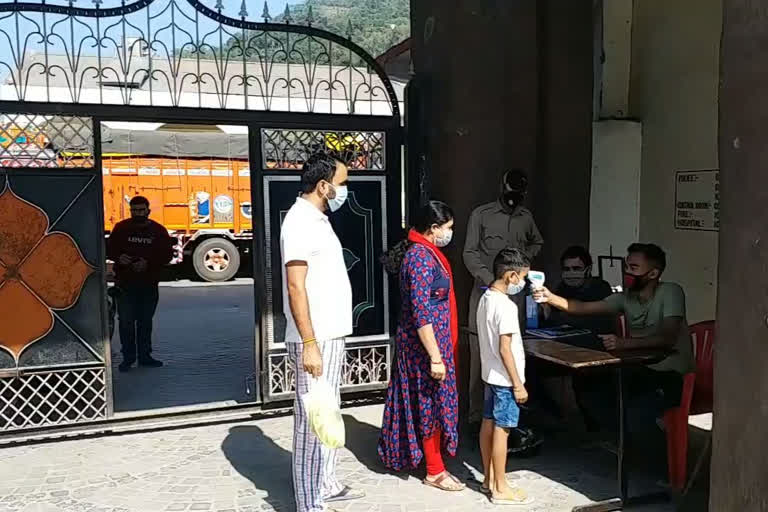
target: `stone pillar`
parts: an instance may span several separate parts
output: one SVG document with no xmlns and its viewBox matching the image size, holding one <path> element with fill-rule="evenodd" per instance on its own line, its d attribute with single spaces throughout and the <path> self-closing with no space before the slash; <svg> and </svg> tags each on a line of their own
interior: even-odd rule
<svg viewBox="0 0 768 512">
<path fill-rule="evenodd" d="M 412 57 L 416 76 L 409 100 L 408 130 L 410 174 L 409 201 L 412 207 L 418 194 L 414 183 L 429 183 L 432 197 L 448 202 L 456 212 L 455 242 L 447 251 L 454 268 L 461 325 L 467 325 L 467 306 L 472 281 L 461 258 L 468 218 L 473 208 L 498 198 L 502 173 L 517 166 L 530 172 L 530 189 L 528 203 L 546 241 L 545 249 L 535 265 L 551 274 L 556 268 L 560 251 L 568 244 L 579 243 L 589 247 L 589 191 L 591 164 L 593 37 L 593 0 L 530 0 L 510 1 L 488 0 L 413 0 L 412 5 Z M 465 379 L 468 354 L 464 348 L 459 369 L 460 378 Z M 417 166 L 427 168 L 429 180 L 418 175 Z"/>
<path fill-rule="evenodd" d="M 473 208 L 497 198 L 502 172 L 515 166 L 528 170 L 532 180 L 528 203 L 547 243 L 536 265 L 553 272 L 563 247 L 576 242 L 589 247 L 589 195 L 591 164 L 593 35 L 593 1 L 526 0 L 511 2 L 484 0 L 446 2 L 442 0 L 415 0 L 412 4 L 412 55 L 419 90 L 428 91 L 419 97 L 421 122 L 408 124 L 409 141 L 419 132 L 430 172 L 431 197 L 448 202 L 455 210 L 457 218 L 455 242 L 448 252 L 454 267 L 462 325 L 466 323 L 466 305 L 472 283 L 461 259 L 467 221 Z"/>
<path fill-rule="evenodd" d="M 768 176 L 765 172 L 768 138 L 765 128 L 768 123 L 768 67 L 759 64 L 768 59 L 768 8 L 765 3 L 745 0 L 724 0 L 721 72 L 719 149 L 721 173 L 718 302 L 715 368 L 714 439 L 711 470 L 710 511 L 768 511 L 768 459 L 763 454 L 768 442 L 768 372 L 765 365 L 768 359 L 768 210 L 764 207 L 768 199 Z"/>
<path fill-rule="evenodd" d="M 593 98 L 594 13 L 592 0 L 579 0 L 564 2 L 556 0 L 538 1 L 539 81 L 539 109 L 537 151 L 537 162 L 534 175 L 534 194 L 529 202 L 546 243 L 536 264 L 552 278 L 547 280 L 552 283 L 559 281 L 559 257 L 569 245 L 581 245 L 589 249 L 590 218 L 589 214 L 591 173 Z"/>
<path fill-rule="evenodd" d="M 409 131 L 422 130 L 427 133 L 426 151 L 429 156 L 431 196 L 451 204 L 457 217 L 455 243 L 447 250 L 455 269 L 458 298 L 463 325 L 471 284 L 461 258 L 467 221 L 473 208 L 498 197 L 501 174 L 504 169 L 515 166 L 530 169 L 535 168 L 538 107 L 538 94 L 536 1 L 502 2 L 487 0 L 469 1 L 417 0 L 412 3 L 412 55 L 417 78 L 427 84 L 428 92 L 420 100 L 427 104 L 423 110 L 428 113 L 421 126 L 408 126 Z"/>
</svg>

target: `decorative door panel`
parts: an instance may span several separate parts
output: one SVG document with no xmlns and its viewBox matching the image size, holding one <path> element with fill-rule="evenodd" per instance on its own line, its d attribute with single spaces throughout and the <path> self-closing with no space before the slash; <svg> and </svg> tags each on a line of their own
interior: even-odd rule
<svg viewBox="0 0 768 512">
<path fill-rule="evenodd" d="M 347 339 L 347 355 L 343 370 L 343 390 L 357 390 L 386 385 L 389 379 L 390 338 L 389 325 L 388 282 L 378 259 L 387 247 L 386 208 L 386 178 L 382 176 L 356 176 L 352 172 L 349 181 L 349 198 L 340 210 L 330 215 L 331 222 L 341 242 L 353 292 L 353 335 Z M 292 393 L 294 376 L 285 348 L 284 338 L 286 322 L 283 312 L 281 255 L 279 242 L 281 222 L 299 194 L 301 179 L 297 176 L 266 176 L 264 180 L 264 209 L 267 239 L 265 246 L 267 266 L 266 282 L 267 302 L 265 325 L 269 380 L 265 385 L 270 400 Z"/>
<path fill-rule="evenodd" d="M 103 264 L 103 225 L 101 221 L 101 177 L 94 165 L 92 119 L 85 117 L 50 115 L 5 114 L 0 120 L 0 317 L 0 431 L 55 425 L 106 418 L 108 408 L 105 351 Z"/>
</svg>

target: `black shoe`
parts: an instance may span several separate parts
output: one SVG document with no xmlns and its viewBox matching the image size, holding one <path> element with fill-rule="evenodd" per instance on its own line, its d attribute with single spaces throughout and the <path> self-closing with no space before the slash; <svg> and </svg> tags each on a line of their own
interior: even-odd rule
<svg viewBox="0 0 768 512">
<path fill-rule="evenodd" d="M 508 454 L 513 457 L 524 458 L 531 457 L 537 455 L 543 442 L 530 428 L 525 428 L 518 427 L 511 429 L 508 444 Z"/>
<path fill-rule="evenodd" d="M 143 367 L 158 368 L 163 366 L 163 362 L 156 360 L 151 357 L 148 357 L 145 359 L 140 360 L 138 364 Z"/>
<path fill-rule="evenodd" d="M 118 368 L 120 372 L 126 372 L 130 371 L 133 363 L 131 362 L 123 362 L 119 364 Z"/>
</svg>

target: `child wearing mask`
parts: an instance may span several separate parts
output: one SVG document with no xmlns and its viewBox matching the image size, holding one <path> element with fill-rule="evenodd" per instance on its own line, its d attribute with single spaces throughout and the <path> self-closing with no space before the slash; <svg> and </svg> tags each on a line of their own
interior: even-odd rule
<svg viewBox="0 0 768 512">
<path fill-rule="evenodd" d="M 511 487 L 506 478 L 506 466 L 509 430 L 518 426 L 521 405 L 527 401 L 528 395 L 525 386 L 525 356 L 517 306 L 509 297 L 517 294 L 524 289 L 530 265 L 528 257 L 518 249 L 504 249 L 496 257 L 493 263 L 494 280 L 480 299 L 477 314 L 477 320 L 482 379 L 485 385 L 482 423 L 480 433 L 480 446 L 484 469 L 483 490 L 488 493 L 493 503 L 499 505 L 521 505 L 533 502 L 522 489 Z"/>
</svg>

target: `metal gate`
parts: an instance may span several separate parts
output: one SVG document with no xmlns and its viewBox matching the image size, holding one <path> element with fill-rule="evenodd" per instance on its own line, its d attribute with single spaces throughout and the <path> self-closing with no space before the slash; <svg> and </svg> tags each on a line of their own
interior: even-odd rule
<svg viewBox="0 0 768 512">
<path fill-rule="evenodd" d="M 97 138 L 91 117 L 7 112 L 3 116 L 6 120 L 0 131 L 0 277 L 0 430 L 11 430 L 103 419 L 110 413 L 107 396 L 108 368 L 105 341 L 103 267 L 103 226 L 101 222 L 101 195 L 99 165 L 95 159 L 70 156 L 63 147 L 91 155 Z M 37 136 L 28 140 L 24 138 L 33 128 Z"/>
<path fill-rule="evenodd" d="M 37 0 L 29 2 L 0 2 L 0 168 L 0 432 L 99 420 L 111 417 L 110 351 L 106 331 L 100 141 L 101 122 L 116 121 L 243 125 L 249 128 L 254 237 L 256 393 L 257 402 L 284 399 L 292 394 L 293 374 L 285 353 L 278 241 L 281 219 L 297 194 L 301 165 L 310 151 L 344 151 L 350 159 L 350 201 L 332 220 L 341 238 L 353 287 L 355 332 L 348 344 L 343 391 L 362 391 L 386 386 L 391 356 L 388 282 L 377 260 L 387 244 L 389 233 L 400 232 L 402 202 L 400 164 L 401 130 L 399 102 L 393 85 L 374 59 L 348 38 L 315 28 L 311 6 L 295 21 L 289 7 L 274 21 L 265 5 L 259 22 L 251 20 L 251 2 L 180 0 L 92 0 L 93 8 L 76 7 L 74 1 Z"/>
<path fill-rule="evenodd" d="M 383 387 L 389 380 L 390 353 L 388 281 L 378 260 L 387 245 L 388 229 L 394 219 L 387 213 L 395 208 L 399 217 L 399 193 L 392 193 L 390 183 L 400 181 L 391 177 L 393 167 L 399 173 L 398 166 L 390 163 L 397 158 L 389 150 L 386 130 L 329 132 L 321 130 L 261 129 L 264 204 L 263 208 L 266 232 L 264 254 L 266 262 L 265 284 L 266 308 L 263 316 L 266 353 L 264 392 L 265 400 L 286 399 L 294 390 L 294 372 L 283 341 L 286 321 L 283 311 L 281 259 L 279 246 L 280 228 L 285 214 L 294 203 L 299 192 L 299 173 L 286 174 L 295 158 L 302 159 L 317 145 L 323 145 L 328 138 L 344 138 L 358 141 L 365 149 L 353 154 L 350 160 L 350 195 L 343 208 L 330 218 L 341 240 L 348 272 L 353 286 L 353 318 L 354 334 L 347 339 L 346 352 L 342 370 L 342 391 L 361 391 Z"/>
</svg>

